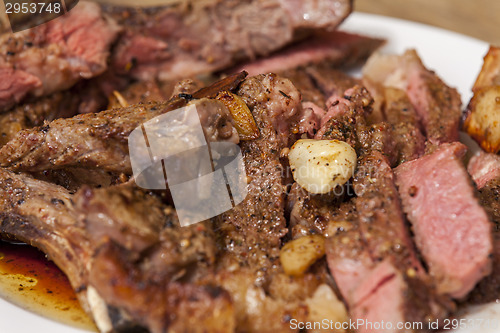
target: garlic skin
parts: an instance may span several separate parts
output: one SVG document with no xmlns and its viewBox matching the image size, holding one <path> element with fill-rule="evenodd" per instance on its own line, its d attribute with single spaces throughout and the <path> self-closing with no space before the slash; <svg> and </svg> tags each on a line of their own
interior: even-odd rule
<svg viewBox="0 0 500 333">
<path fill-rule="evenodd" d="M 335 187 L 344 185 L 352 176 L 355 170 L 357 163 L 357 156 L 355 150 L 348 144 L 342 141 L 334 140 L 324 140 L 302 139 L 296 142 L 290 150 L 288 157 L 294 180 L 302 187 L 309 192 L 315 194 L 323 194 L 332 191 Z"/>
</svg>

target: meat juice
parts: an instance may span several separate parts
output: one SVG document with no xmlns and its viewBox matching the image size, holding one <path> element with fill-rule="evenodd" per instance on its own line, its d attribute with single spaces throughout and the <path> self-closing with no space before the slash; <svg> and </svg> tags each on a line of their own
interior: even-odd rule
<svg viewBox="0 0 500 333">
<path fill-rule="evenodd" d="M 44 254 L 35 248 L 24 244 L 13 244 L 0 241 L 0 297 L 24 309 L 62 323 L 93 332 L 97 332 L 95 325 L 81 307 L 73 290 L 68 280 L 55 264 L 47 259 Z"/>
</svg>

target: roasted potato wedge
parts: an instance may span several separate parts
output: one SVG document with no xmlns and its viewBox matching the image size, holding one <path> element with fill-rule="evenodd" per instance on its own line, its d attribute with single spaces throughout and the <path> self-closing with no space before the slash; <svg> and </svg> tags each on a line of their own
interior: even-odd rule
<svg viewBox="0 0 500 333">
<path fill-rule="evenodd" d="M 482 88 L 475 93 L 469 104 L 467 112 L 467 116 L 464 123 L 464 130 L 486 151 L 492 153 L 498 153 L 500 150 L 500 85 L 495 85 Z"/>
<path fill-rule="evenodd" d="M 478 92 L 481 89 L 491 86 L 496 85 L 500 85 L 500 47 L 490 46 L 489 52 L 485 55 L 483 65 L 481 70 L 472 89 L 474 93 Z"/>
<path fill-rule="evenodd" d="M 280 260 L 284 270 L 287 275 L 298 276 L 302 275 L 311 265 L 325 254 L 324 237 L 320 235 L 309 235 L 296 239 L 295 239 L 285 244 L 281 250 L 280 255 Z"/>
</svg>

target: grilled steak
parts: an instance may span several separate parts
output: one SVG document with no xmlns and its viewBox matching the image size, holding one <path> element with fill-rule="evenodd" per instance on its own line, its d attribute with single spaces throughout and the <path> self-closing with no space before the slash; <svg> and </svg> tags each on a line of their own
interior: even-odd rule
<svg viewBox="0 0 500 333">
<path fill-rule="evenodd" d="M 209 221 L 181 228 L 174 210 L 156 196 L 137 188 L 132 181 L 121 185 L 97 189 L 84 185 L 74 194 L 59 186 L 0 168 L 0 195 L 2 199 L 0 233 L 3 237 L 20 239 L 44 250 L 68 276 L 84 307 L 93 316 L 101 332 L 145 329 L 152 332 L 199 330 L 211 332 L 265 331 L 270 328 L 282 332 L 292 331 L 289 321 L 293 318 L 303 321 L 324 319 L 315 310 L 319 302 L 324 309 L 337 314 L 338 304 L 330 311 L 328 300 L 336 299 L 329 286 L 325 262 L 321 261 L 302 276 L 292 277 L 284 274 L 279 261 L 279 247 L 287 230 L 284 216 L 285 180 L 280 159 L 280 150 L 292 144 L 297 135 L 293 132 L 300 115 L 300 95 L 291 82 L 275 75 L 263 75 L 245 80 L 236 91 L 251 109 L 261 131 L 259 139 L 240 142 L 250 182 L 248 198 L 237 207 Z M 195 96 L 214 96 L 218 89 L 228 89 L 227 81 L 191 94 Z M 140 119 L 152 104 L 135 108 L 136 119 Z M 176 98 L 163 106 L 183 104 Z M 124 115 L 134 113 L 132 107 L 121 110 Z M 235 88 L 241 80 L 232 79 L 229 86 Z M 205 98 L 198 101 L 205 103 L 215 100 Z M 336 320 L 336 316 L 327 314 L 329 319 Z M 79 123 L 70 122 L 67 129 Z"/>
<path fill-rule="evenodd" d="M 244 331 L 260 332 L 269 330 L 284 332 L 293 331 L 290 324 L 292 318 L 301 321 L 313 320 L 315 314 L 312 303 L 319 285 L 331 291 L 325 284 L 328 280 L 324 263 L 309 270 L 303 276 L 293 277 L 284 274 L 279 259 L 281 245 L 288 231 L 285 217 L 286 175 L 280 157 L 282 150 L 290 146 L 297 137 L 294 130 L 300 118 L 300 94 L 289 80 L 272 74 L 253 77 L 242 83 L 238 93 L 251 109 L 260 130 L 260 138 L 250 141 L 242 141 L 240 144 L 245 162 L 246 173 L 249 180 L 247 197 L 240 205 L 213 219 L 224 252 L 221 256 L 220 270 L 216 279 L 234 296 L 237 322 L 237 327 Z M 331 303 L 324 304 L 326 312 L 322 317 L 329 317 Z M 236 270 L 228 271 L 228 267 L 240 267 Z"/>
<path fill-rule="evenodd" d="M 393 136 L 395 143 L 395 150 L 397 153 L 396 161 L 396 165 L 419 158 L 424 154 L 425 148 L 425 138 L 421 132 L 418 127 L 417 127 L 411 123 L 402 122 L 395 125 L 394 124 L 392 130 Z"/>
<path fill-rule="evenodd" d="M 365 153 L 374 150 L 382 152 L 388 159 L 391 166 L 395 166 L 405 160 L 417 157 L 422 153 L 424 144 L 423 137 L 416 128 L 404 123 L 394 126 L 387 122 L 381 122 L 370 125 L 367 124 L 366 118 L 370 116 L 373 99 L 366 89 L 356 84 L 355 86 L 344 91 L 340 97 L 336 91 L 327 101 L 328 109 L 321 119 L 321 127 L 314 137 L 317 139 L 326 139 L 330 140 L 334 139 L 348 142 L 360 153 Z M 415 134 L 414 138 L 409 137 Z"/>
<path fill-rule="evenodd" d="M 211 0 L 202 2 L 194 1 L 173 6 L 141 9 L 105 6 L 104 10 L 125 27 L 126 31 L 117 46 L 113 56 L 113 67 L 118 71 L 143 79 L 158 77 L 163 81 L 193 76 L 202 73 L 209 73 L 229 67 L 239 60 L 245 60 L 267 55 L 291 42 L 310 28 L 335 28 L 351 11 L 351 0 L 324 1 L 302 1 L 299 6 L 294 2 L 274 0 L 266 1 L 235 1 L 229 0 L 219 1 Z M 321 16 L 321 20 L 311 20 L 305 18 Z M 332 15 L 323 15 L 326 11 Z"/>
<path fill-rule="evenodd" d="M 402 200 L 404 210 L 411 222 L 417 246 L 421 253 L 429 269 L 431 276 L 435 279 L 438 293 L 448 294 L 455 298 L 464 298 L 479 280 L 491 272 L 491 262 L 490 255 L 492 251 L 491 224 L 484 210 L 479 204 L 476 199 L 468 176 L 459 159 L 464 155 L 466 148 L 460 142 L 441 146 L 438 150 L 431 154 L 403 164 L 396 168 L 397 183 Z"/>
<path fill-rule="evenodd" d="M 6 33 L 0 35 L 0 75 L 2 79 L 0 86 L 0 112 L 7 110 L 27 96 L 42 96 L 67 89 L 83 78 L 90 78 L 103 73 L 106 69 L 111 44 L 116 38 L 120 29 L 114 21 L 104 16 L 98 5 L 88 2 L 82 2 L 68 14 L 37 27 L 14 34 Z"/>
</svg>

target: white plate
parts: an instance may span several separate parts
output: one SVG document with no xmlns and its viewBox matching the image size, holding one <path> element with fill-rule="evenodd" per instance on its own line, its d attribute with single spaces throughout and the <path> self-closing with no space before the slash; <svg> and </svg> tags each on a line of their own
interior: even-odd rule
<svg viewBox="0 0 500 333">
<path fill-rule="evenodd" d="M 455 33 L 440 29 L 406 21 L 379 16 L 359 13 L 354 13 L 343 23 L 342 28 L 344 30 L 387 39 L 389 41 L 382 51 L 393 53 L 400 53 L 409 48 L 415 48 L 423 60 L 424 64 L 435 71 L 446 83 L 457 88 L 461 94 L 463 103 L 467 103 L 471 96 L 470 89 L 482 65 L 482 58 L 486 54 L 488 47 L 487 43 Z M 7 333 L 19 332 L 58 333 L 80 333 L 84 331 L 57 323 L 29 312 L 0 299 L 0 331 Z M 469 310 L 464 318 L 471 319 L 500 319 L 500 304 L 490 304 Z M 472 333 L 480 332 L 485 333 L 500 333 L 500 329 L 488 329 L 484 327 L 477 329 L 470 328 L 449 332 Z"/>
</svg>

